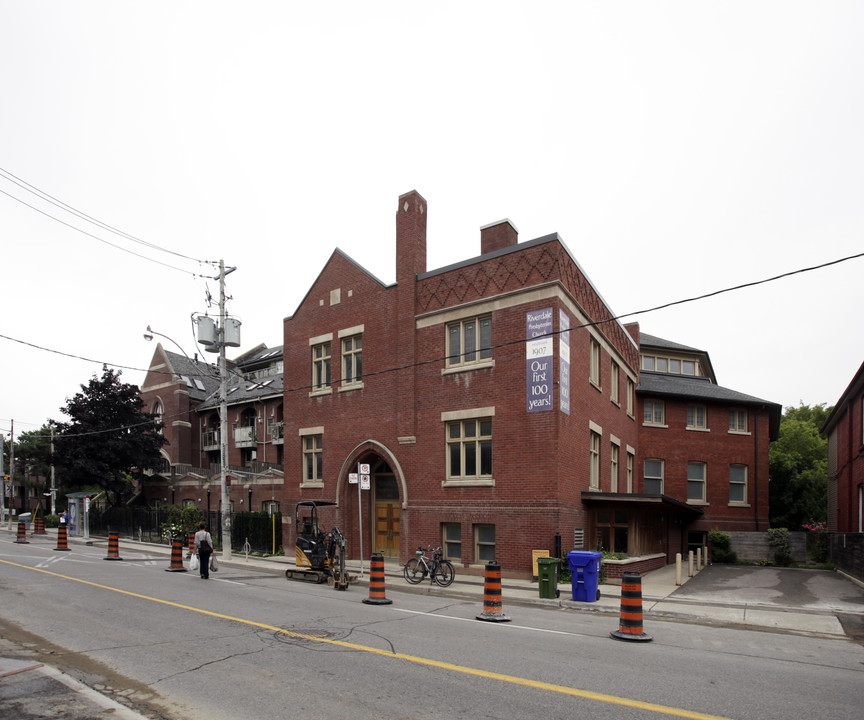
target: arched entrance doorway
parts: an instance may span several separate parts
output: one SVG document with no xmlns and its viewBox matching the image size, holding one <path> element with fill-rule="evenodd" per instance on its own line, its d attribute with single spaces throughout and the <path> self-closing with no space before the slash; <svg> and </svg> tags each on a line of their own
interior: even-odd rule
<svg viewBox="0 0 864 720">
<path fill-rule="evenodd" d="M 382 458 L 371 469 L 372 508 L 374 521 L 373 526 L 373 551 L 386 557 L 400 557 L 400 504 L 398 484 L 394 473 L 387 463 Z"/>
<path fill-rule="evenodd" d="M 340 471 L 336 495 L 344 502 L 346 528 L 354 526 L 351 531 L 352 540 L 349 552 L 349 557 L 358 557 L 354 552 L 378 553 L 386 557 L 400 557 L 401 509 L 407 506 L 407 490 L 404 473 L 396 456 L 382 443 L 370 439 L 359 444 L 348 454 Z M 369 464 L 370 484 L 368 491 L 350 482 L 350 474 L 359 473 L 360 465 Z M 358 529 L 358 515 L 362 515 L 362 521 Z M 362 542 L 358 531 L 362 529 Z M 362 509 L 358 511 L 358 500 Z"/>
</svg>

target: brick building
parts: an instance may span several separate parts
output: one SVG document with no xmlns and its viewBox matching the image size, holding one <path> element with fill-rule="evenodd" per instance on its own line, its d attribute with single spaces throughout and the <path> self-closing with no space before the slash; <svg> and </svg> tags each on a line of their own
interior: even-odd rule
<svg viewBox="0 0 864 720">
<path fill-rule="evenodd" d="M 268 481 L 259 487 L 238 472 L 232 483 L 232 505 L 237 508 L 236 482 L 246 482 L 254 506 L 271 494 L 286 512 L 285 545 L 294 543 L 293 506 L 302 499 L 338 502 L 331 519 L 346 534 L 350 556 L 376 552 L 405 559 L 417 545 L 440 544 L 459 570 L 480 573 L 485 562 L 496 558 L 507 575 L 529 575 L 532 550 L 606 549 L 642 559 L 633 569 L 647 570 L 670 561 L 712 528 L 767 529 L 768 443 L 779 427 L 780 406 L 717 386 L 707 353 L 646 335 L 635 325 L 622 327 L 557 233 L 520 243 L 515 226 L 508 219 L 480 228 L 479 256 L 429 271 L 426 259 L 426 202 L 416 191 L 400 196 L 396 216 L 396 283 L 386 285 L 337 248 L 293 314 L 285 319 L 281 368 L 266 347 L 237 358 L 229 396 L 233 434 L 229 462 L 239 470 L 261 462 Z M 206 383 L 200 399 L 176 367 L 181 359 L 159 348 L 151 372 L 163 364 L 174 380 L 148 376 L 142 393 L 153 408 L 158 387 L 190 397 L 171 411 L 194 405 L 185 460 L 166 448 L 174 470 L 193 486 L 197 471 L 179 466 L 185 462 L 213 469 L 218 400 Z M 255 385 L 255 362 L 271 368 L 274 382 L 265 388 Z M 369 490 L 352 483 L 352 475 L 369 466 Z"/>
<path fill-rule="evenodd" d="M 864 533 L 864 363 L 837 402 L 821 431 L 828 436 L 828 501 L 827 528 L 829 532 L 844 533 Z"/>
<path fill-rule="evenodd" d="M 675 527 L 668 528 L 668 552 L 682 552 L 706 544 L 708 531 L 715 528 L 727 531 L 765 531 L 769 526 L 769 487 L 768 478 L 769 442 L 777 438 L 782 410 L 780 405 L 719 386 L 707 352 L 639 332 L 638 325 L 629 327 L 639 339 L 641 353 L 640 380 L 637 390 L 641 425 L 639 440 L 639 465 L 642 471 L 642 493 L 660 494 L 686 504 L 688 511 L 671 517 Z"/>
<path fill-rule="evenodd" d="M 213 364 L 167 351 L 158 343 L 140 391 L 146 409 L 161 418 L 167 442 L 162 449 L 164 464 L 162 472 L 151 477 L 141 489 L 142 500 L 149 504 L 193 504 L 207 511 L 220 511 L 220 432 L 218 412 L 218 370 Z M 282 450 L 282 347 L 270 348 L 260 345 L 230 362 L 227 389 L 229 442 L 227 474 L 232 511 L 247 510 L 257 511 L 278 510 L 283 493 Z"/>
</svg>

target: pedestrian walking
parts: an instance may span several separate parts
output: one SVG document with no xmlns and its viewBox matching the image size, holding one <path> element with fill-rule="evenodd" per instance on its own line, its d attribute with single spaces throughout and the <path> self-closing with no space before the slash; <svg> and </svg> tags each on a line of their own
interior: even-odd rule
<svg viewBox="0 0 864 720">
<path fill-rule="evenodd" d="M 195 550 L 199 558 L 199 571 L 201 579 L 209 579 L 209 571 L 210 559 L 213 552 L 213 544 L 211 535 L 206 529 L 206 523 L 202 520 L 199 524 L 199 529 L 196 533 L 194 539 Z"/>
</svg>

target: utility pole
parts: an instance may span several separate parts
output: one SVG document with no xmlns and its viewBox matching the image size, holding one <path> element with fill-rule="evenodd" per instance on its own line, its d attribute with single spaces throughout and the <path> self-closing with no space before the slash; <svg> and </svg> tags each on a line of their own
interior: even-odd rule
<svg viewBox="0 0 864 720">
<path fill-rule="evenodd" d="M 4 464 L 5 454 L 4 445 L 5 439 L 0 432 L 0 483 L 2 483 L 2 487 L 0 487 L 0 523 L 2 523 L 3 516 L 5 512 L 5 504 L 6 486 Z"/>
<path fill-rule="evenodd" d="M 232 560 L 231 533 L 231 522 L 230 501 L 226 470 L 228 461 L 227 385 L 227 374 L 225 342 L 226 338 L 225 332 L 226 318 L 225 278 L 226 274 L 224 260 L 220 258 L 219 267 L 219 277 L 220 289 L 219 312 L 220 317 L 218 333 L 219 349 L 220 403 L 219 407 L 220 421 L 220 477 L 221 499 L 221 522 L 223 559 L 228 561 Z M 235 268 L 231 268 L 228 272 L 232 272 Z"/>
<path fill-rule="evenodd" d="M 50 470 L 51 476 L 51 515 L 56 515 L 56 494 L 55 477 L 54 454 L 54 432 L 53 425 L 50 426 L 50 442 L 51 464 Z"/>
<path fill-rule="evenodd" d="M 14 507 L 14 476 L 15 472 L 14 451 L 14 418 L 11 422 L 10 443 L 10 467 L 9 472 L 10 482 L 9 480 L 10 493 L 9 510 L 7 518 L 7 530 L 11 529 L 12 518 L 11 518 Z"/>
</svg>

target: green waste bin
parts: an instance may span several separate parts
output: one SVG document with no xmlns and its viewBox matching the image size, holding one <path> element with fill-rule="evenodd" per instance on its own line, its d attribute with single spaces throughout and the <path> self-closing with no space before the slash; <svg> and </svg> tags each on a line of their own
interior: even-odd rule
<svg viewBox="0 0 864 720">
<path fill-rule="evenodd" d="M 547 599 L 555 599 L 559 597 L 559 591 L 557 588 L 557 570 L 559 562 L 559 558 L 545 557 L 537 558 L 539 589 L 539 597 Z"/>
</svg>

